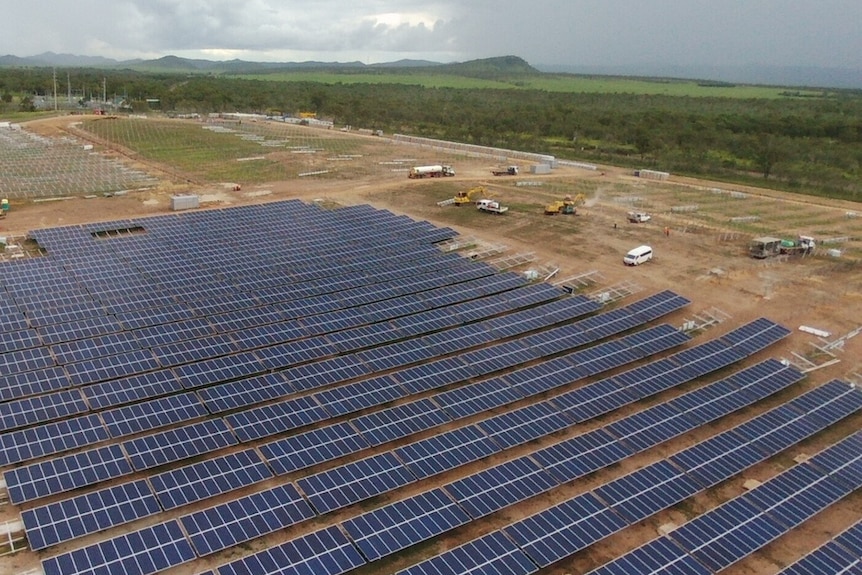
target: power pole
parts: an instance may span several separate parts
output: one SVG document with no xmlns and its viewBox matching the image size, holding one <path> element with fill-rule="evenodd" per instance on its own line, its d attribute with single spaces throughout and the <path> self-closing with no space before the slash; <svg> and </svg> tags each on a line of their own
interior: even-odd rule
<svg viewBox="0 0 862 575">
<path fill-rule="evenodd" d="M 57 111 L 58 110 L 57 93 L 57 81 L 56 68 L 53 68 L 53 88 L 54 106 L 54 110 Z"/>
<path fill-rule="evenodd" d="M 103 77 L 103 88 L 102 101 L 103 103 L 107 102 L 106 91 L 106 77 Z"/>
</svg>

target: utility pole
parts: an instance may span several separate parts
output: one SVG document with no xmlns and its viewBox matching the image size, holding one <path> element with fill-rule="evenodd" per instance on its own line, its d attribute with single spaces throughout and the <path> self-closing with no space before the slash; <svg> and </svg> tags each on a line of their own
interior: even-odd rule
<svg viewBox="0 0 862 575">
<path fill-rule="evenodd" d="M 72 95 L 70 79 L 70 74 L 71 73 L 67 72 L 67 100 L 70 105 L 71 105 L 72 101 Z"/>
<path fill-rule="evenodd" d="M 58 110 L 57 93 L 57 81 L 56 68 L 53 68 L 53 88 L 54 106 L 54 110 L 57 111 Z"/>
<path fill-rule="evenodd" d="M 106 91 L 106 77 L 103 77 L 103 87 L 102 102 L 105 103 L 107 102 Z"/>
</svg>

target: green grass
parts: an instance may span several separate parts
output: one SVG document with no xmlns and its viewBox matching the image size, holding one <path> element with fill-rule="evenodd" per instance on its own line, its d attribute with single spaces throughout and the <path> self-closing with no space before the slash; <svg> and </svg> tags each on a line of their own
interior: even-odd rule
<svg viewBox="0 0 862 575">
<path fill-rule="evenodd" d="M 475 89 L 480 88 L 534 90 L 568 93 L 595 93 L 727 98 L 738 99 L 767 99 L 786 98 L 786 88 L 778 87 L 741 85 L 723 86 L 698 85 L 697 81 L 681 80 L 655 80 L 609 77 L 592 77 L 568 75 L 527 75 L 495 80 L 434 73 L 369 72 L 291 71 L 282 73 L 237 75 L 232 77 L 256 80 L 264 80 L 280 82 L 307 82 L 327 84 L 394 84 L 419 85 L 429 88 Z M 793 90 L 794 94 L 805 97 L 822 96 L 822 91 L 812 90 Z"/>
</svg>

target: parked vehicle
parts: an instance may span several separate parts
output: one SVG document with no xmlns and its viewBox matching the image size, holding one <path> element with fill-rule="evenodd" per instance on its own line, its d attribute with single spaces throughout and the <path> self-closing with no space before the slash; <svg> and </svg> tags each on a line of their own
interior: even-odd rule
<svg viewBox="0 0 862 575">
<path fill-rule="evenodd" d="M 649 221 L 652 217 L 650 215 L 644 212 L 628 212 L 627 217 L 628 221 L 632 223 L 641 223 Z"/>
<path fill-rule="evenodd" d="M 494 176 L 503 176 L 507 175 L 512 176 L 518 175 L 519 171 L 518 166 L 513 165 L 503 169 L 490 170 Z"/>
<path fill-rule="evenodd" d="M 636 266 L 649 261 L 653 258 L 653 251 L 651 247 L 646 245 L 642 245 L 629 251 L 624 258 L 623 261 L 625 265 Z"/>
</svg>

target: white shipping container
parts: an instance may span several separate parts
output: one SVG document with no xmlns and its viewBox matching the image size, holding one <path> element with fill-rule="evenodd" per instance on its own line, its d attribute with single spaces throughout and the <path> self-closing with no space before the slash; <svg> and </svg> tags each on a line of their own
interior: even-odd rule
<svg viewBox="0 0 862 575">
<path fill-rule="evenodd" d="M 171 209 L 175 211 L 198 208 L 199 206 L 199 196 L 195 195 L 184 195 L 180 196 L 171 196 Z"/>
</svg>

